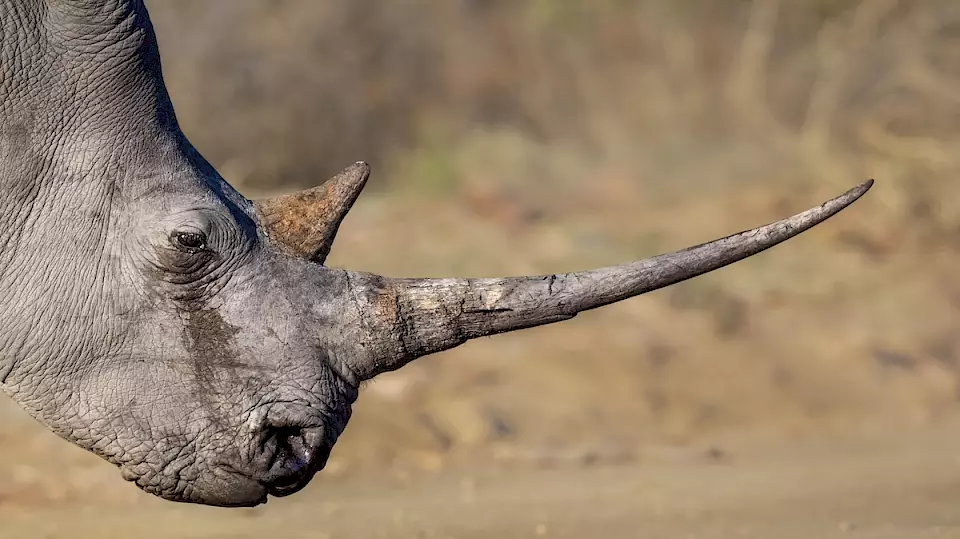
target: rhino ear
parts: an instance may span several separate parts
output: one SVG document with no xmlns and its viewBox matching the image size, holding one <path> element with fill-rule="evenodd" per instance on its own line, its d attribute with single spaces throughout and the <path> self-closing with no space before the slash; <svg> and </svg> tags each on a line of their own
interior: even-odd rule
<svg viewBox="0 0 960 539">
<path fill-rule="evenodd" d="M 340 224 L 357 199 L 370 176 L 370 166 L 364 162 L 356 162 L 318 187 L 278 197 L 253 201 L 271 240 L 289 253 L 322 264 L 330 251 Z"/>
</svg>

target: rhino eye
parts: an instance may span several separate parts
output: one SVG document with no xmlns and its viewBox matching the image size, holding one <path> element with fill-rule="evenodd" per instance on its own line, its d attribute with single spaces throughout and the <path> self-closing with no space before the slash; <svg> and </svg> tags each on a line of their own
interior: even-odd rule
<svg viewBox="0 0 960 539">
<path fill-rule="evenodd" d="M 206 248 L 207 240 L 206 236 L 202 233 L 196 232 L 175 232 L 171 238 L 174 246 L 181 250 L 192 253 L 202 250 Z"/>
</svg>

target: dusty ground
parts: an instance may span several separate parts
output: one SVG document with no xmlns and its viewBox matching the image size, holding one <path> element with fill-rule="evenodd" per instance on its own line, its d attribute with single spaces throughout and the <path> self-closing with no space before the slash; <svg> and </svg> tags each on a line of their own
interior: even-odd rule
<svg viewBox="0 0 960 539">
<path fill-rule="evenodd" d="M 171 504 L 134 493 L 89 458 L 65 465 L 62 460 L 50 460 L 50 475 L 73 475 L 82 461 L 91 466 L 89 474 L 103 480 L 96 485 L 78 485 L 86 495 L 38 502 L 14 496 L 6 498 L 0 510 L 1 536 L 84 539 L 121 537 L 154 538 L 257 538 L 276 536 L 287 538 L 571 538 L 594 537 L 617 538 L 820 538 L 843 537 L 876 538 L 960 538 L 960 418 L 921 428 L 840 436 L 783 444 L 730 442 L 721 449 L 651 449 L 639 463 L 469 474 L 450 472 L 409 481 L 320 479 L 301 494 L 249 510 L 226 510 Z M 57 444 L 50 452 L 78 457 Z"/>
</svg>

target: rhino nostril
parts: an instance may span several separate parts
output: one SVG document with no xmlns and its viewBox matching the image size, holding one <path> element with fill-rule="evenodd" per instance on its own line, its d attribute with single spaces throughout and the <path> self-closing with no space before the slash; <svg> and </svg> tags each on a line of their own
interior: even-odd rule
<svg viewBox="0 0 960 539">
<path fill-rule="evenodd" d="M 295 474 L 309 463 L 311 455 L 311 451 L 307 444 L 302 429 L 294 427 L 280 427 L 271 429 L 270 437 L 275 441 L 275 450 L 271 464 L 271 469 L 281 475 L 290 475 Z"/>
<path fill-rule="evenodd" d="M 322 429 L 287 426 L 269 426 L 263 434 L 261 450 L 265 458 L 264 481 L 276 487 L 284 487 L 296 485 L 312 475 L 311 470 L 323 459 Z"/>
</svg>

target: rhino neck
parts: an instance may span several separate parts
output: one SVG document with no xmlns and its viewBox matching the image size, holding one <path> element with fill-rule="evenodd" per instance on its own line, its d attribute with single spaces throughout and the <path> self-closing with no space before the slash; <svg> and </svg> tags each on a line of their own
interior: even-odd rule
<svg viewBox="0 0 960 539">
<path fill-rule="evenodd" d="M 56 162 L 97 159 L 134 159 L 160 138 L 178 138 L 179 129 L 162 76 L 160 59 L 153 27 L 141 0 L 0 0 L 0 165 L 5 173 L 0 182 L 54 181 L 33 170 L 10 174 L 11 162 L 27 169 L 39 162 L 48 170 L 56 167 Z M 96 180 L 103 175 L 88 175 L 83 181 Z"/>
</svg>

